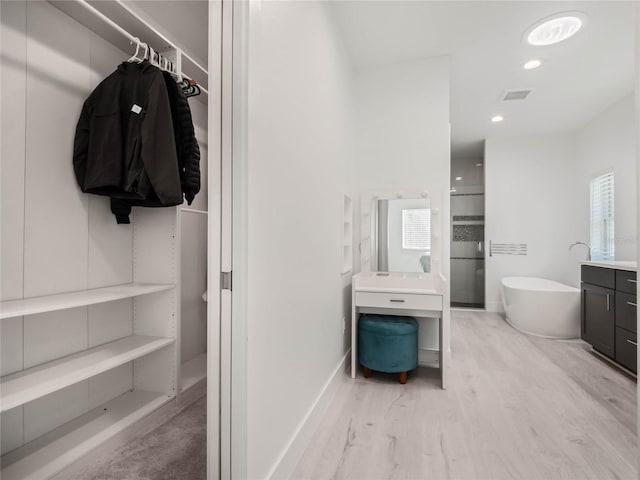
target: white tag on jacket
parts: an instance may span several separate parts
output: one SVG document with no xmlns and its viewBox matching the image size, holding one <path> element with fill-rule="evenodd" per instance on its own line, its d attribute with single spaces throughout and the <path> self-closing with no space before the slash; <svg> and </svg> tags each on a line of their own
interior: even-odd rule
<svg viewBox="0 0 640 480">
<path fill-rule="evenodd" d="M 135 113 L 135 114 L 139 114 L 142 110 L 142 109 L 143 108 L 136 104 L 134 104 L 131 109 L 131 111 Z"/>
</svg>

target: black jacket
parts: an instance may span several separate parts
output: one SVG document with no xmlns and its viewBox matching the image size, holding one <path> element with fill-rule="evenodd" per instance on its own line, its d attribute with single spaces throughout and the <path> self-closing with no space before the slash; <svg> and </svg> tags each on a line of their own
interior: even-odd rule
<svg viewBox="0 0 640 480">
<path fill-rule="evenodd" d="M 200 151 L 195 135 L 192 117 L 187 97 L 168 72 L 162 72 L 168 95 L 171 113 L 182 191 L 189 205 L 191 204 L 195 196 L 200 191 Z M 144 200 L 115 198 L 111 198 L 111 209 L 119 223 L 126 223 L 132 206 L 158 207 L 163 205 L 152 190 Z"/>
<path fill-rule="evenodd" d="M 124 62 L 111 75 L 101 82 L 86 100 L 76 130 L 73 161 L 77 181 L 83 192 L 109 196 L 113 199 L 144 200 L 151 196 L 157 199 L 159 206 L 179 205 L 183 201 L 180 170 L 178 163 L 170 104 L 164 77 L 158 68 L 145 61 L 139 64 Z"/>
</svg>

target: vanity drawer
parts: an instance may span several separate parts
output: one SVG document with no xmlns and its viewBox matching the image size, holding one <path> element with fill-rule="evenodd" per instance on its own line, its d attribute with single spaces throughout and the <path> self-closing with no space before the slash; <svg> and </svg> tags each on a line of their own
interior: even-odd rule
<svg viewBox="0 0 640 480">
<path fill-rule="evenodd" d="M 359 307 L 371 307 L 399 309 L 428 310 L 442 310 L 443 304 L 442 295 L 404 294 L 383 293 L 375 292 L 356 292 L 356 305 Z"/>
<path fill-rule="evenodd" d="M 635 373 L 637 372 L 637 335 L 618 327 L 616 330 L 616 341 L 615 360 L 620 364 Z"/>
<path fill-rule="evenodd" d="M 615 325 L 621 327 L 633 332 L 637 332 L 637 304 L 636 295 L 615 291 Z"/>
<path fill-rule="evenodd" d="M 636 272 L 620 270 L 616 270 L 616 290 L 624 292 L 631 293 L 635 294 L 637 285 L 636 280 L 637 276 Z"/>
<path fill-rule="evenodd" d="M 583 265 L 581 269 L 581 280 L 582 282 L 607 288 L 614 289 L 616 279 L 615 270 L 607 268 L 596 267 Z"/>
</svg>

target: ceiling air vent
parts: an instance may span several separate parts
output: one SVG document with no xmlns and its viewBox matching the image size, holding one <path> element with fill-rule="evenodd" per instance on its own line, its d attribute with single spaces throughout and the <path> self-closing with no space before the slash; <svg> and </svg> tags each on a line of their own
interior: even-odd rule
<svg viewBox="0 0 640 480">
<path fill-rule="evenodd" d="M 521 90 L 506 90 L 502 98 L 502 101 L 520 100 L 524 100 L 531 93 L 532 89 L 525 89 Z"/>
</svg>

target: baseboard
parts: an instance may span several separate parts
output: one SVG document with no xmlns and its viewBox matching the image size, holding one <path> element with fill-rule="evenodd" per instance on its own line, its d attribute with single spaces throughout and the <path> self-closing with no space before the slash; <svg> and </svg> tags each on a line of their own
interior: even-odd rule
<svg viewBox="0 0 640 480">
<path fill-rule="evenodd" d="M 275 480 L 288 479 L 290 478 L 300 458 L 304 452 L 321 419 L 334 397 L 340 385 L 348 379 L 347 368 L 347 359 L 350 359 L 351 348 L 345 354 L 324 385 L 319 394 L 300 423 L 297 429 L 266 478 Z"/>
<path fill-rule="evenodd" d="M 503 302 L 487 302 L 485 308 L 487 312 L 500 313 L 504 313 L 504 309 L 502 303 Z"/>
</svg>

